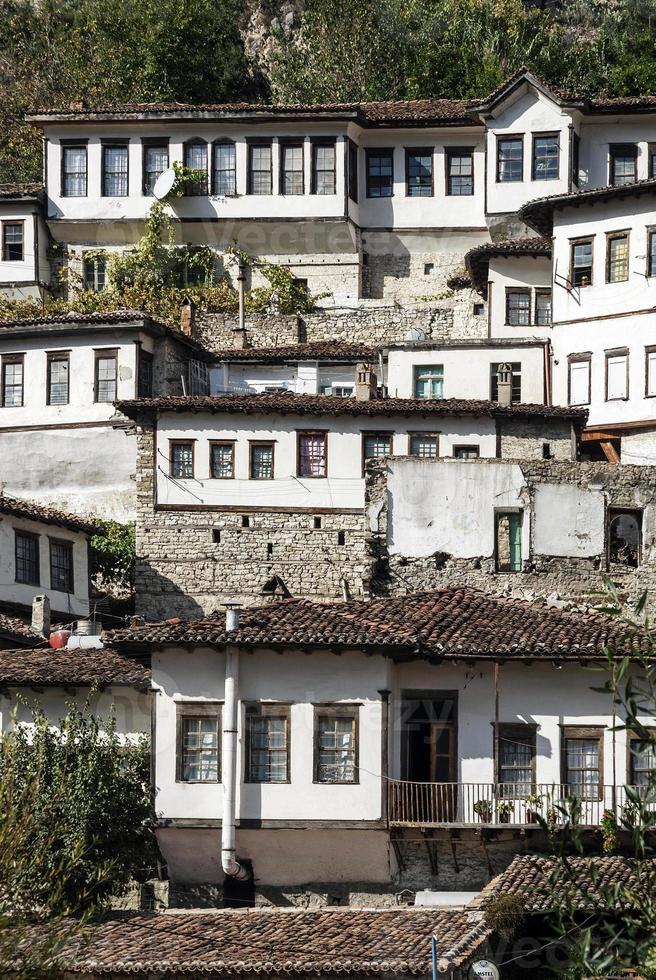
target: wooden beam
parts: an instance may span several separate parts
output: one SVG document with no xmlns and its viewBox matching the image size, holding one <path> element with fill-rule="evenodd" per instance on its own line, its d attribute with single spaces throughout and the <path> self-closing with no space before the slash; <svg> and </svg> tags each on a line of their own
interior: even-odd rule
<svg viewBox="0 0 656 980">
<path fill-rule="evenodd" d="M 609 462 L 616 465 L 620 463 L 620 457 L 613 442 L 605 440 L 600 442 L 601 449 Z"/>
<path fill-rule="evenodd" d="M 618 439 L 619 435 L 615 432 L 595 430 L 583 430 L 580 437 L 582 442 L 589 442 L 594 441 Z"/>
</svg>

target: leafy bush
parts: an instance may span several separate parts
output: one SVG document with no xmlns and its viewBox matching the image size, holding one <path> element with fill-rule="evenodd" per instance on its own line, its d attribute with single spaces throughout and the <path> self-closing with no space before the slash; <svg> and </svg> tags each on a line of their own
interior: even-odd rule
<svg viewBox="0 0 656 980">
<path fill-rule="evenodd" d="M 96 591 L 104 591 L 113 598 L 120 599 L 128 598 L 134 592 L 134 576 L 136 555 L 135 548 L 135 526 L 133 522 L 124 524 L 109 520 L 101 520 L 96 519 L 95 523 L 101 526 L 105 531 L 105 535 L 93 535 L 90 542 L 91 576 Z"/>
</svg>

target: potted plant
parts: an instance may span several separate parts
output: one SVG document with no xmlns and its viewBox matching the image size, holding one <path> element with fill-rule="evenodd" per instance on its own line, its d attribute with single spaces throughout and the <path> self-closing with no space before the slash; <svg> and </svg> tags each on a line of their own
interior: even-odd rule
<svg viewBox="0 0 656 980">
<path fill-rule="evenodd" d="M 497 807 L 497 811 L 499 823 L 510 823 L 511 814 L 514 808 L 511 801 L 506 800 L 498 802 Z"/>
<path fill-rule="evenodd" d="M 524 799 L 526 806 L 526 822 L 529 824 L 534 824 L 538 822 L 538 815 L 542 806 L 543 798 L 542 794 L 527 794 Z"/>
<path fill-rule="evenodd" d="M 490 800 L 481 799 L 474 802 L 473 809 L 483 823 L 488 823 L 491 821 L 492 813 L 492 804 Z"/>
<path fill-rule="evenodd" d="M 623 826 L 627 828 L 632 829 L 638 826 L 640 815 L 640 809 L 638 804 L 632 800 L 623 805 L 620 816 L 620 821 Z"/>
<path fill-rule="evenodd" d="M 614 812 L 609 809 L 605 809 L 601 818 L 600 826 L 602 837 L 602 845 L 603 853 L 607 855 L 613 854 L 617 849 L 619 840 L 617 823 Z"/>
</svg>

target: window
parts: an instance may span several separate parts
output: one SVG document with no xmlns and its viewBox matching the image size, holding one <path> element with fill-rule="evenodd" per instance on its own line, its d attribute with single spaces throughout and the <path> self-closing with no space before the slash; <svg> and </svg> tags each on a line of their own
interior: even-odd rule
<svg viewBox="0 0 656 980">
<path fill-rule="evenodd" d="M 204 704 L 177 704 L 177 780 L 187 782 L 218 782 L 221 778 L 220 753 L 221 746 L 220 737 L 220 724 L 221 712 L 219 706 Z"/>
<path fill-rule="evenodd" d="M 327 477 L 327 432 L 299 432 L 297 438 L 297 476 L 306 478 Z"/>
<path fill-rule="evenodd" d="M 87 145 L 62 146 L 62 197 L 83 197 L 87 195 Z"/>
<path fill-rule="evenodd" d="M 47 405 L 64 405 L 69 403 L 69 390 L 70 358 L 68 352 L 56 352 L 47 354 Z"/>
<path fill-rule="evenodd" d="M 617 186 L 634 183 L 637 178 L 637 163 L 638 147 L 634 144 L 609 144 L 609 184 Z"/>
<path fill-rule="evenodd" d="M 480 447 L 476 445 L 453 445 L 453 458 L 468 460 L 480 458 Z"/>
<path fill-rule="evenodd" d="M 621 233 L 607 236 L 607 255 L 606 282 L 611 283 L 625 281 L 629 278 L 629 233 Z"/>
<path fill-rule="evenodd" d="M 357 203 L 358 199 L 358 146 L 349 139 L 348 144 L 348 191 L 350 199 Z"/>
<path fill-rule="evenodd" d="M 367 176 L 367 198 L 384 198 L 393 196 L 393 149 L 377 150 L 371 149 L 366 151 Z"/>
<path fill-rule="evenodd" d="M 16 530 L 15 535 L 15 582 L 33 585 L 40 585 L 39 562 L 39 539 L 38 535 Z"/>
<path fill-rule="evenodd" d="M 551 325 L 552 321 L 552 295 L 550 290 L 537 290 L 535 294 L 535 324 L 541 326 Z"/>
<path fill-rule="evenodd" d="M 497 783 L 502 784 L 502 795 L 510 797 L 524 797 L 534 792 L 535 778 L 536 730 L 534 726 L 526 724 L 507 724 L 501 723 L 499 727 L 498 740 Z"/>
<path fill-rule="evenodd" d="M 433 153 L 431 149 L 406 149 L 406 192 L 408 197 L 428 197 L 433 195 Z"/>
<path fill-rule="evenodd" d="M 596 800 L 601 799 L 602 783 L 602 729 L 571 728 L 567 727 L 563 729 L 563 782 L 565 783 L 567 795 L 576 797 L 583 800 Z"/>
<path fill-rule="evenodd" d="M 319 195 L 331 195 L 336 193 L 335 144 L 331 143 L 315 143 L 312 147 L 312 193 Z"/>
<path fill-rule="evenodd" d="M 95 358 L 95 402 L 112 402 L 116 400 L 117 394 L 117 361 L 118 355 L 117 351 L 97 351 Z"/>
<path fill-rule="evenodd" d="M 102 196 L 113 197 L 124 197 L 129 195 L 129 169 L 128 144 L 115 145 L 103 144 L 102 149 Z"/>
<path fill-rule="evenodd" d="M 304 194 L 304 156 L 302 143 L 292 144 L 282 143 L 281 148 L 281 184 L 280 188 L 281 194 L 290 196 Z"/>
<path fill-rule="evenodd" d="M 392 452 L 392 433 L 381 432 L 379 433 L 363 433 L 363 472 L 367 460 L 373 458 L 380 458 L 390 456 Z"/>
<path fill-rule="evenodd" d="M 646 397 L 652 397 L 656 396 L 656 347 L 645 347 L 645 356 L 646 360 L 645 369 L 646 380 L 645 393 Z"/>
<path fill-rule="evenodd" d="M 168 143 L 144 143 L 143 148 L 143 195 L 152 197 L 156 181 L 163 172 L 168 169 L 169 163 L 169 150 Z"/>
<path fill-rule="evenodd" d="M 215 442 L 210 444 L 210 476 L 214 479 L 234 479 L 234 456 L 235 444 L 231 441 Z"/>
<path fill-rule="evenodd" d="M 315 782 L 324 783 L 358 783 L 357 760 L 357 707 L 333 706 L 315 708 L 314 764 Z"/>
<path fill-rule="evenodd" d="M 580 176 L 579 178 L 580 156 L 580 135 L 574 131 L 572 137 L 571 162 L 571 175 L 572 183 L 577 187 L 579 186 Z"/>
<path fill-rule="evenodd" d="M 496 533 L 495 537 L 496 547 L 496 571 L 501 572 L 521 573 L 522 567 L 522 512 L 496 512 Z"/>
<path fill-rule="evenodd" d="M 246 723 L 247 751 L 246 782 L 257 783 L 282 783 L 289 782 L 289 732 L 290 710 L 287 705 L 246 706 Z"/>
<path fill-rule="evenodd" d="M 589 356 L 575 359 L 575 355 L 569 358 L 569 374 L 568 383 L 569 393 L 568 403 L 571 405 L 585 405 L 590 403 L 590 386 L 591 364 Z"/>
<path fill-rule="evenodd" d="M 532 180 L 557 180 L 559 176 L 559 138 L 557 134 L 533 135 Z"/>
<path fill-rule="evenodd" d="M 192 170 L 200 173 L 201 179 L 190 184 L 185 192 L 187 196 L 204 196 L 208 194 L 208 150 L 206 142 L 200 140 L 184 143 L 184 166 Z"/>
<path fill-rule="evenodd" d="M 629 732 L 628 737 L 629 760 L 628 773 L 628 781 L 631 786 L 645 787 L 650 783 L 653 773 L 656 768 L 656 747 L 652 741 L 641 738 L 634 734 Z M 650 731 L 650 735 L 653 739 L 653 731 Z"/>
<path fill-rule="evenodd" d="M 656 231 L 650 230 L 648 233 L 648 245 L 647 268 L 647 275 L 651 277 L 656 277 Z"/>
<path fill-rule="evenodd" d="M 447 150 L 446 154 L 447 178 L 446 194 L 453 196 L 471 196 L 474 192 L 473 151 L 469 149 L 454 149 Z"/>
<path fill-rule="evenodd" d="M 591 239 L 571 243 L 571 282 L 574 287 L 578 287 L 591 285 L 593 281 L 593 243 Z"/>
<path fill-rule="evenodd" d="M 13 262 L 23 261 L 24 257 L 24 225 L 22 221 L 20 222 L 4 222 L 2 226 L 2 261 Z"/>
<path fill-rule="evenodd" d="M 213 147 L 213 168 L 212 191 L 214 195 L 232 196 L 236 195 L 236 153 L 235 144 L 231 142 L 215 143 Z"/>
<path fill-rule="evenodd" d="M 511 372 L 511 402 L 521 403 L 521 362 L 510 362 Z M 495 402 L 499 400 L 499 373 L 500 363 L 496 362 L 490 364 L 490 399 Z"/>
<path fill-rule="evenodd" d="M 608 510 L 607 525 L 608 555 L 609 563 L 619 564 L 629 567 L 638 568 L 641 558 L 641 546 L 642 512 L 634 510 L 625 510 L 612 509 Z"/>
<path fill-rule="evenodd" d="M 71 542 L 50 538 L 50 572 L 51 588 L 56 591 L 73 593 L 73 546 Z"/>
<path fill-rule="evenodd" d="M 170 442 L 170 476 L 177 479 L 191 479 L 194 475 L 194 443 L 190 441 L 186 442 L 179 441 L 175 442 Z"/>
<path fill-rule="evenodd" d="M 106 277 L 107 261 L 105 257 L 98 256 L 93 258 L 84 259 L 83 265 L 84 283 L 85 289 L 96 292 L 101 292 L 105 290 L 107 282 Z"/>
<path fill-rule="evenodd" d="M 147 398 L 152 397 L 153 391 L 153 354 L 140 347 L 138 353 L 138 367 L 137 396 L 140 398 Z"/>
<path fill-rule="evenodd" d="M 530 325 L 531 321 L 531 297 L 530 290 L 506 289 L 506 325 Z"/>
<path fill-rule="evenodd" d="M 629 381 L 628 372 L 629 368 L 628 353 L 626 349 L 606 353 L 605 363 L 606 367 L 606 400 L 624 400 L 628 398 L 628 389 Z"/>
<path fill-rule="evenodd" d="M 248 144 L 248 193 L 255 195 L 268 195 L 272 193 L 272 150 L 271 143 L 265 144 Z"/>
<path fill-rule="evenodd" d="M 473 315 L 477 317 L 481 317 L 485 315 L 485 304 L 481 302 L 479 303 L 473 303 Z"/>
<path fill-rule="evenodd" d="M 502 138 L 498 136 L 497 141 L 497 182 L 519 182 L 523 180 L 523 137 Z"/>
<path fill-rule="evenodd" d="M 656 178 L 656 144 L 650 143 L 648 146 L 648 152 L 649 156 L 648 165 L 648 176 L 650 180 Z"/>
<path fill-rule="evenodd" d="M 410 433 L 410 455 L 420 458 L 436 458 L 438 455 L 438 450 L 439 438 L 437 434 L 421 433 Z"/>
<path fill-rule="evenodd" d="M 269 480 L 274 478 L 274 443 L 270 442 L 255 442 L 251 441 L 249 445 L 250 456 L 249 477 L 253 480 Z"/>
<path fill-rule="evenodd" d="M 444 397 L 444 369 L 442 364 L 434 365 L 414 366 L 414 398 L 436 399 L 440 399 Z"/>
<path fill-rule="evenodd" d="M 24 380 L 24 355 L 6 355 L 2 357 L 2 407 L 19 407 L 23 405 Z"/>
</svg>

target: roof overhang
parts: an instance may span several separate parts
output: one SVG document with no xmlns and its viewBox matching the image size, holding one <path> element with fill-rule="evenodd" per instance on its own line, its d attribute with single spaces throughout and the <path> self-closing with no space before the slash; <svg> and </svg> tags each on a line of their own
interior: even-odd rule
<svg viewBox="0 0 656 980">
<path fill-rule="evenodd" d="M 517 213 L 519 218 L 545 238 L 553 236 L 554 212 L 577 207 L 609 203 L 656 193 L 656 179 L 647 179 L 630 184 L 590 189 L 570 194 L 556 195 L 536 199 L 523 205 Z"/>
</svg>

